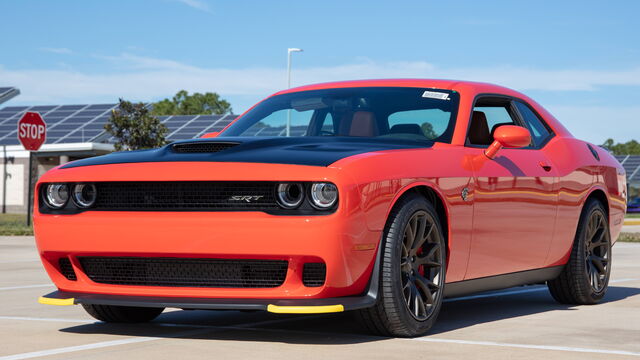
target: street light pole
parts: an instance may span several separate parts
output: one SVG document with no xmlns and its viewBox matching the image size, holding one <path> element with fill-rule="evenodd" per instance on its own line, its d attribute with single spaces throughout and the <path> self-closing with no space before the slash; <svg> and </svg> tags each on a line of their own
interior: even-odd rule
<svg viewBox="0 0 640 360">
<path fill-rule="evenodd" d="M 291 88 L 291 57 L 292 52 L 301 52 L 304 50 L 297 48 L 288 48 L 287 61 L 287 88 Z M 291 117 L 290 108 L 287 112 L 286 137 L 290 137 Z"/>
</svg>

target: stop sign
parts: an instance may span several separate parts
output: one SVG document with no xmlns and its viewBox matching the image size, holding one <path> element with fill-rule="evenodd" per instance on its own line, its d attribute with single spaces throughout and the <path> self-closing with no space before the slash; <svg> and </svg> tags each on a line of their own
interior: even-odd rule
<svg viewBox="0 0 640 360">
<path fill-rule="evenodd" d="M 18 138 L 19 140 L 26 150 L 37 151 L 46 140 L 46 124 L 40 114 L 36 112 L 26 112 L 18 122 Z"/>
</svg>

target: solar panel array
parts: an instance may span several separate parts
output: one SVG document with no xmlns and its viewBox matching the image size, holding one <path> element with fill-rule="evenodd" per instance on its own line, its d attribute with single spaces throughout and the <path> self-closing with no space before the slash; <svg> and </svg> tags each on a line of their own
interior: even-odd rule
<svg viewBox="0 0 640 360">
<path fill-rule="evenodd" d="M 1 104 L 20 94 L 20 93 L 19 89 L 12 87 L 0 87 L 0 104 Z"/>
<path fill-rule="evenodd" d="M 640 183 L 640 155 L 616 155 L 617 160 L 621 163 L 625 170 L 627 175 L 627 179 L 628 183 Z"/>
<path fill-rule="evenodd" d="M 26 111 L 40 112 L 47 124 L 47 144 L 75 143 L 84 142 L 96 142 L 111 143 L 115 140 L 104 131 L 104 127 L 113 109 L 117 109 L 117 104 L 92 104 L 88 105 L 27 106 L 13 106 L 0 108 L 0 145 L 19 145 L 17 138 L 17 122 Z M 220 131 L 238 116 L 230 114 L 223 115 L 191 115 L 159 116 L 160 121 L 168 128 L 167 139 L 171 141 L 191 139 L 199 137 L 209 132 Z"/>
</svg>

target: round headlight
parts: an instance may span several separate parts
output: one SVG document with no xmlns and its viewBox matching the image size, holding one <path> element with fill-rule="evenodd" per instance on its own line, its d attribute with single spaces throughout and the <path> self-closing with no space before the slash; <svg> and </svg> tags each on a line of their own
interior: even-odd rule
<svg viewBox="0 0 640 360">
<path fill-rule="evenodd" d="M 92 206 L 95 202 L 97 194 L 95 184 L 75 184 L 73 192 L 73 199 L 76 204 L 77 205 L 82 208 L 88 208 Z"/>
<path fill-rule="evenodd" d="M 310 194 L 311 194 L 311 204 L 315 207 L 319 209 L 328 209 L 336 203 L 338 196 L 338 191 L 337 187 L 333 184 L 329 183 L 312 183 Z"/>
<path fill-rule="evenodd" d="M 49 184 L 46 188 L 45 196 L 46 204 L 50 207 L 55 209 L 59 209 L 65 206 L 69 198 L 69 189 L 67 184 Z"/>
<path fill-rule="evenodd" d="M 277 199 L 279 204 L 284 208 L 288 209 L 292 209 L 298 207 L 301 203 L 304 196 L 304 192 L 301 184 L 297 183 L 280 183 L 277 188 Z"/>
</svg>

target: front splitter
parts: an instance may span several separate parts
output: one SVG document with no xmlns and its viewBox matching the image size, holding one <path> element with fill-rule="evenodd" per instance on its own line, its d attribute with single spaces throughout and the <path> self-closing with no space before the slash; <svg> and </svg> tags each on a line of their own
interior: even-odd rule
<svg viewBox="0 0 640 360">
<path fill-rule="evenodd" d="M 199 298 L 157 297 L 78 293 L 61 291 L 55 291 L 39 298 L 40 303 L 51 305 L 65 305 L 88 304 L 142 307 L 170 308 L 216 310 L 252 310 L 267 311 L 275 313 L 295 313 L 302 314 L 340 312 L 365 308 L 374 306 L 376 298 L 368 295 L 353 297 L 347 297 L 316 299 L 221 299 Z"/>
</svg>

